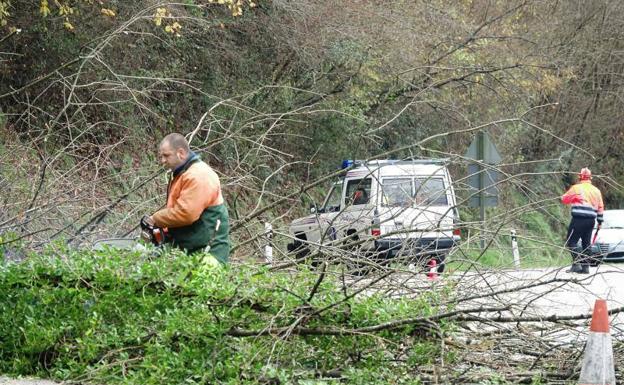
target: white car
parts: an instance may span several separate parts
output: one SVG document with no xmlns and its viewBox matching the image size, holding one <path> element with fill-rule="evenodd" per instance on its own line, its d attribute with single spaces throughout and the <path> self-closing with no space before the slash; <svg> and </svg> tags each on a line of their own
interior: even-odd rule
<svg viewBox="0 0 624 385">
<path fill-rule="evenodd" d="M 624 210 L 604 210 L 604 221 L 598 233 L 594 247 L 598 249 L 603 262 L 624 261 Z"/>
<path fill-rule="evenodd" d="M 423 160 L 377 160 L 359 163 L 343 163 L 348 169 L 343 178 L 332 185 L 322 205 L 317 208 L 313 206 L 311 215 L 294 220 L 290 225 L 289 233 L 293 240 L 288 246 L 288 251 L 295 251 L 301 257 L 324 246 L 346 245 L 350 242 L 357 245 L 357 251 L 366 256 L 386 259 L 398 256 L 429 256 L 425 263 L 435 257 L 440 273 L 444 268 L 444 260 L 451 249 L 460 239 L 458 226 L 459 221 L 455 195 L 450 175 L 443 159 L 427 159 Z"/>
</svg>

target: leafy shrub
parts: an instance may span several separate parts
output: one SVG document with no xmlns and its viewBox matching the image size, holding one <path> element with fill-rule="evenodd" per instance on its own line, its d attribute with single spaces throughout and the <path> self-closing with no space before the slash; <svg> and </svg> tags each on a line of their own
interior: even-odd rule
<svg viewBox="0 0 624 385">
<path fill-rule="evenodd" d="M 16 375 L 34 375 L 64 380 L 110 384 L 213 383 L 306 383 L 323 377 L 334 378 L 336 374 L 348 383 L 365 383 L 363 377 L 374 383 L 415 383 L 419 365 L 431 365 L 441 353 L 439 345 L 417 323 L 365 333 L 351 333 L 347 331 L 397 320 L 428 316 L 439 312 L 437 294 L 430 291 L 417 298 L 390 298 L 373 294 L 345 300 L 337 279 L 326 278 L 310 301 L 306 301 L 319 276 L 308 271 L 272 272 L 247 266 L 239 266 L 216 270 L 202 268 L 200 258 L 173 252 L 157 257 L 149 257 L 138 252 L 105 251 L 85 252 L 58 249 L 31 257 L 20 263 L 6 263 L 0 266 L 0 372 Z M 439 325 L 445 331 L 450 325 Z M 314 313 L 326 307 L 327 311 Z"/>
</svg>

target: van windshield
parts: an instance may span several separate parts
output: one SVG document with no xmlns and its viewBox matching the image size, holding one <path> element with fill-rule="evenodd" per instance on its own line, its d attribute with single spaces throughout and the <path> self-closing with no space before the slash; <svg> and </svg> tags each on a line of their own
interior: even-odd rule
<svg viewBox="0 0 624 385">
<path fill-rule="evenodd" d="M 402 207 L 411 206 L 412 202 L 412 178 L 393 178 L 391 179 L 384 179 L 382 188 L 383 196 L 382 200 L 385 206 L 398 206 Z"/>
<path fill-rule="evenodd" d="M 387 206 L 398 206 L 402 207 L 417 206 L 443 206 L 448 205 L 448 201 L 443 179 L 439 178 L 424 177 L 418 178 L 384 178 L 382 182 L 382 205 Z"/>
<path fill-rule="evenodd" d="M 415 178 L 415 200 L 417 205 L 422 205 L 443 206 L 448 205 L 448 201 L 443 179 L 441 178 Z"/>
</svg>

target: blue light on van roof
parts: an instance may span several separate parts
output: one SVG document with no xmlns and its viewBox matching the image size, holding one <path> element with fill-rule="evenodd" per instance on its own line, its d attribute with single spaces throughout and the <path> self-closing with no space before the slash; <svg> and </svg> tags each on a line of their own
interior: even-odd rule
<svg viewBox="0 0 624 385">
<path fill-rule="evenodd" d="M 350 159 L 346 160 L 343 160 L 342 165 L 342 169 L 351 168 L 349 167 L 354 166 L 358 167 L 363 165 L 364 163 L 365 165 L 365 161 L 361 160 L 355 160 Z"/>
</svg>

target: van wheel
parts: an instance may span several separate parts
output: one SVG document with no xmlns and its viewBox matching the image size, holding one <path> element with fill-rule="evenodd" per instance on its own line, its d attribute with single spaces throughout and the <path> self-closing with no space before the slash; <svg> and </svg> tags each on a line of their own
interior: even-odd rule
<svg viewBox="0 0 624 385">
<path fill-rule="evenodd" d="M 310 258 L 311 251 L 308 245 L 303 242 L 303 240 L 298 239 L 294 241 L 293 250 L 295 254 L 296 259 L 298 263 L 308 264 L 315 269 L 319 267 L 322 263 L 322 259 L 318 258 Z"/>
<path fill-rule="evenodd" d="M 435 257 L 437 269 L 437 273 L 443 273 L 445 269 L 445 266 L 446 254 L 440 254 Z"/>
<path fill-rule="evenodd" d="M 349 230 L 344 240 L 344 249 L 353 253 L 358 253 L 360 246 L 359 244 L 355 244 L 359 241 L 359 238 L 355 231 L 356 230 Z"/>
<path fill-rule="evenodd" d="M 361 253 L 361 245 L 356 244 L 359 240 L 359 238 L 354 230 L 347 232 L 347 236 L 344 240 L 343 247 L 347 254 L 344 263 L 348 272 L 353 275 L 360 276 L 368 275 L 372 271 L 372 267 L 368 264 L 362 262 L 361 259 L 367 257 Z"/>
<path fill-rule="evenodd" d="M 298 239 L 294 241 L 293 250 L 297 259 L 303 259 L 307 257 L 310 253 L 310 249 L 300 240 Z"/>
</svg>

